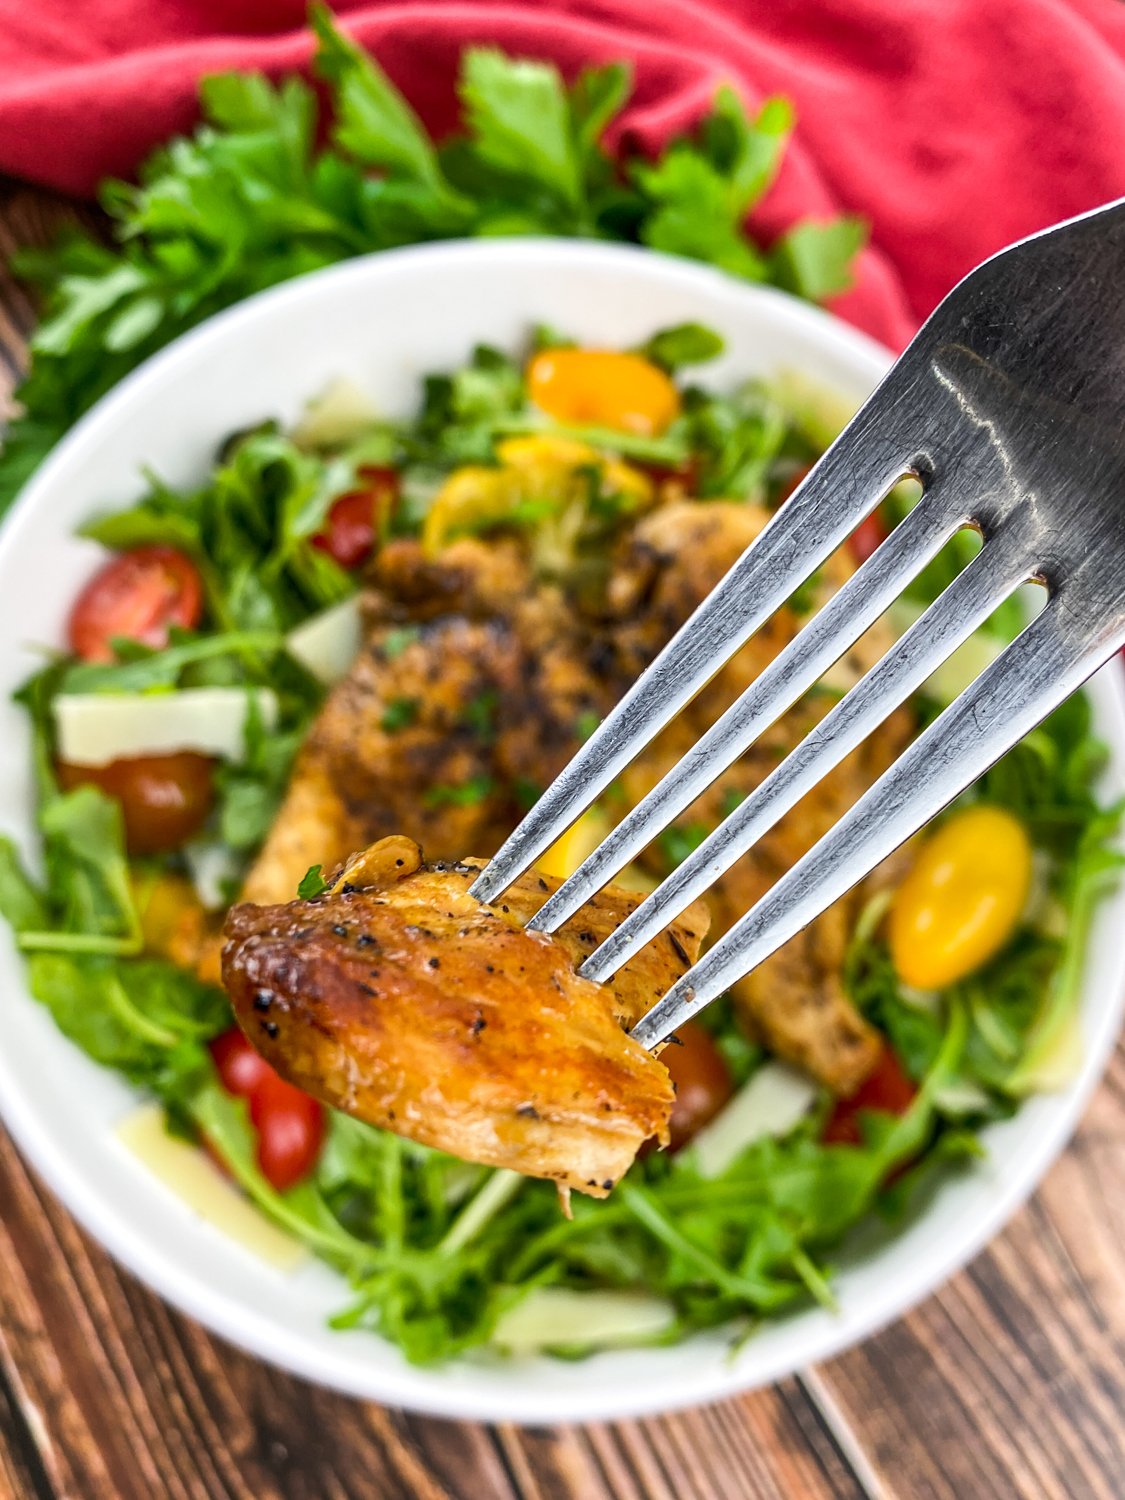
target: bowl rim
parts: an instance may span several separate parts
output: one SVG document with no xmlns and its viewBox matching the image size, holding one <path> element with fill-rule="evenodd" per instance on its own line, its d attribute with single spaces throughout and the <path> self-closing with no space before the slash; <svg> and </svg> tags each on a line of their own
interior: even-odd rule
<svg viewBox="0 0 1125 1500">
<path fill-rule="evenodd" d="M 453 1419 L 535 1423 L 611 1419 L 678 1409 L 738 1393 L 831 1357 L 903 1315 L 967 1263 L 1024 1203 L 1069 1139 L 1109 1060 L 1125 1009 L 1125 986 L 1121 982 L 1100 1013 L 1088 1020 L 1082 1070 L 1067 1091 L 1055 1097 L 1052 1117 L 995 1186 L 989 1208 L 953 1248 L 935 1240 L 894 1283 L 895 1292 L 859 1316 L 840 1316 L 828 1333 L 796 1339 L 797 1353 L 783 1351 L 744 1374 L 738 1361 L 718 1358 L 691 1374 L 669 1367 L 628 1389 L 595 1380 L 568 1400 L 517 1378 L 519 1366 L 502 1402 L 490 1388 L 474 1393 L 427 1379 L 429 1371 L 408 1367 L 401 1373 L 371 1365 L 365 1380 L 347 1360 L 334 1363 L 281 1321 L 257 1315 L 162 1253 L 155 1253 L 129 1221 L 111 1210 L 74 1162 L 40 1132 L 30 1100 L 14 1083 L 9 1058 L 0 1050 L 0 1118 L 31 1165 L 75 1218 L 126 1268 L 160 1296 L 229 1342 L 307 1379 L 361 1397 Z M 884 346 L 832 315 L 775 289 L 740 283 L 721 271 L 635 246 L 539 238 L 453 241 L 375 252 L 289 280 L 219 312 L 157 352 L 99 399 L 62 438 L 24 487 L 0 525 L 0 556 L 18 547 L 22 527 L 72 459 L 151 382 L 168 379 L 202 351 L 260 320 L 267 321 L 329 284 L 362 284 L 407 262 L 429 263 L 435 275 L 443 264 L 557 264 L 559 259 L 598 269 L 612 263 L 675 284 L 783 304 L 786 317 L 826 345 L 835 344 L 852 363 L 865 362 L 874 382 L 894 359 Z M 1115 750 L 1125 753 L 1125 678 L 1109 666 L 1088 685 Z"/>
</svg>

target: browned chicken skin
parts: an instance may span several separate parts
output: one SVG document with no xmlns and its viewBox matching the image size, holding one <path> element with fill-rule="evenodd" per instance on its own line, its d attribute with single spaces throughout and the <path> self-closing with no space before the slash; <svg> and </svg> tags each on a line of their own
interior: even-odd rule
<svg viewBox="0 0 1125 1500">
<path fill-rule="evenodd" d="M 238 905 L 227 919 L 222 975 L 241 1025 L 265 1057 L 296 1085 L 359 1118 L 475 1162 L 510 1168 L 597 1196 L 605 1196 L 650 1136 L 665 1141 L 674 1092 L 666 1069 L 626 1034 L 626 1028 L 680 975 L 698 953 L 707 914 L 696 907 L 605 987 L 579 978 L 575 965 L 635 907 L 638 898 L 611 887 L 552 939 L 522 926 L 559 882 L 531 874 L 516 883 L 497 906 L 484 907 L 467 893 L 483 861 L 424 864 L 417 843 L 392 836 L 349 861 L 329 894 L 280 906 Z"/>
<path fill-rule="evenodd" d="M 845 993 L 841 973 L 856 910 L 864 898 L 864 887 L 838 903 L 740 983 L 732 991 L 741 1015 L 771 1048 L 844 1096 L 854 1092 L 876 1063 L 881 1045 L 877 1032 L 861 1017 Z M 610 595 L 624 622 L 618 637 L 628 644 L 628 669 L 636 676 L 756 536 L 768 518 L 763 510 L 734 501 L 667 506 L 642 520 L 620 549 Z M 713 938 L 728 929 L 830 828 L 897 755 L 911 733 L 910 716 L 901 710 L 868 742 L 831 773 L 709 891 Z M 666 774 L 800 629 L 805 620 L 789 608 L 778 611 L 656 740 L 639 755 L 621 778 L 628 803 L 635 804 Z M 811 695 L 788 712 L 678 820 L 681 829 L 701 835 L 715 826 L 760 783 L 833 705 L 832 692 Z M 871 666 L 892 642 L 885 628 L 879 625 L 860 641 L 839 666 L 840 688 Z M 815 605 L 839 588 L 854 569 L 849 556 L 837 552 L 822 568 Z M 669 870 L 656 846 L 644 859 L 658 876 Z"/>
</svg>

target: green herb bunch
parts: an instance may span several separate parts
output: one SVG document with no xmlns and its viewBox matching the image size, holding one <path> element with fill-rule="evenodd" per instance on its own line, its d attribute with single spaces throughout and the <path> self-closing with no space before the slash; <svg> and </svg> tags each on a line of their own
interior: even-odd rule
<svg viewBox="0 0 1125 1500">
<path fill-rule="evenodd" d="M 145 161 L 137 184 L 109 181 L 102 192 L 112 243 L 75 231 L 47 251 L 23 253 L 15 267 L 45 293 L 45 318 L 31 341 L 32 369 L 17 393 L 24 414 L 11 423 L 0 463 L 0 515 L 52 445 L 90 404 L 158 348 L 210 315 L 280 281 L 365 253 L 421 242 L 468 236 L 557 235 L 631 241 L 710 263 L 747 280 L 775 283 L 816 301 L 846 289 L 865 228 L 856 218 L 798 224 L 765 252 L 743 225 L 777 173 L 794 120 L 787 100 L 771 98 L 752 119 L 732 89 L 719 88 L 712 110 L 692 136 L 673 141 L 656 161 L 626 151 L 614 160 L 600 142 L 630 95 L 630 69 L 619 63 L 584 70 L 569 87 L 553 66 L 484 48 L 465 51 L 458 88 L 464 128 L 439 147 L 371 57 L 338 30 L 327 7 L 314 3 L 310 15 L 318 46 L 314 68 L 326 87 L 330 126 L 325 130 L 314 88 L 294 76 L 275 85 L 259 74 L 230 73 L 203 79 L 200 92 L 203 121 L 192 137 L 175 140 Z"/>
</svg>

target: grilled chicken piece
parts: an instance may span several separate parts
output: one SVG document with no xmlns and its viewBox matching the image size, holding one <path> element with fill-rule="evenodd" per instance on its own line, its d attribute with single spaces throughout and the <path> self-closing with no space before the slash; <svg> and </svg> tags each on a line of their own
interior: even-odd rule
<svg viewBox="0 0 1125 1500">
<path fill-rule="evenodd" d="M 467 1159 L 540 1177 L 604 1198 L 651 1135 L 665 1143 L 674 1094 L 667 1070 L 624 1031 L 675 981 L 698 953 L 707 915 L 697 907 L 605 987 L 580 978 L 574 968 L 640 900 L 611 886 L 554 938 L 524 930 L 523 924 L 560 882 L 532 874 L 517 882 L 497 906 L 481 906 L 467 891 L 484 861 L 424 864 L 418 844 L 402 836 L 387 838 L 348 862 L 331 891 L 314 900 L 264 907 L 241 904 L 228 917 L 222 974 L 239 1022 L 270 1063 L 300 1088 L 366 1121 Z"/>
<path fill-rule="evenodd" d="M 775 1051 L 844 1096 L 854 1092 L 874 1067 L 881 1049 L 878 1033 L 859 1014 L 844 991 L 841 973 L 856 910 L 881 876 L 835 905 L 733 989 L 735 1000 L 748 1025 Z M 638 674 L 756 536 L 769 517 L 764 511 L 738 502 L 673 504 L 643 519 L 624 543 L 616 560 L 612 597 L 623 623 L 615 637 L 629 654 L 623 669 Z M 875 737 L 833 771 L 711 889 L 708 895 L 715 937 L 726 930 L 829 829 L 898 754 L 911 733 L 910 715 L 900 710 Z M 803 617 L 785 607 L 747 643 L 621 777 L 627 800 L 634 805 L 661 779 L 802 627 Z M 694 838 L 713 828 L 774 769 L 832 705 L 831 693 L 812 696 L 789 711 L 677 821 L 682 831 Z M 862 638 L 838 667 L 841 688 L 859 677 L 892 643 L 888 631 L 879 625 Z M 854 570 L 849 556 L 841 550 L 828 560 L 812 590 L 811 606 L 818 607 Z M 654 873 L 665 875 L 670 867 L 659 845 L 646 858 Z"/>
<path fill-rule="evenodd" d="M 600 717 L 617 695 L 598 668 L 606 653 L 601 633 L 569 607 L 558 587 L 533 582 L 524 554 L 515 543 L 464 539 L 451 544 L 435 563 L 413 542 L 391 543 L 378 555 L 366 601 L 366 641 L 350 673 L 330 694 L 295 764 L 286 800 L 244 887 L 243 899 L 260 903 L 287 901 L 310 864 L 334 865 L 350 851 L 405 829 L 435 857 L 453 859 L 469 848 L 493 854 L 535 796 L 552 781 L 580 743 L 577 726 L 587 712 Z"/>
</svg>

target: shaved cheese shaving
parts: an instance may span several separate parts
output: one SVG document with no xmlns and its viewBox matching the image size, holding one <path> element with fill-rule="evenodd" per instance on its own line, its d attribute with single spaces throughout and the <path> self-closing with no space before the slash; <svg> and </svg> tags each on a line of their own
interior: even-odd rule
<svg viewBox="0 0 1125 1500">
<path fill-rule="evenodd" d="M 147 695 L 123 694 L 58 695 L 53 702 L 59 759 L 74 765 L 103 766 L 119 759 L 188 751 L 236 761 L 243 755 L 245 727 L 252 692 L 267 732 L 277 723 L 278 707 L 276 696 L 268 689 L 210 687 Z"/>
<path fill-rule="evenodd" d="M 491 1342 L 514 1354 L 529 1354 L 554 1347 L 577 1346 L 611 1347 L 651 1341 L 675 1325 L 675 1310 L 667 1300 L 642 1294 L 605 1291 L 581 1291 L 555 1287 L 542 1287 L 534 1290 L 498 1319 Z"/>
<path fill-rule="evenodd" d="M 223 1177 L 197 1147 L 168 1135 L 160 1106 L 148 1103 L 127 1116 L 116 1131 L 118 1140 L 159 1180 L 202 1219 L 266 1263 L 284 1272 L 293 1271 L 309 1257 L 306 1248 L 296 1239 L 271 1223 Z"/>
<path fill-rule="evenodd" d="M 811 1108 L 817 1096 L 817 1087 L 807 1077 L 780 1061 L 765 1062 L 720 1113 L 696 1136 L 691 1148 L 699 1174 L 707 1179 L 720 1175 L 748 1145 L 764 1136 L 783 1137 L 793 1129 Z"/>
<path fill-rule="evenodd" d="M 346 675 L 360 649 L 362 633 L 358 595 L 313 617 L 289 633 L 286 639 L 286 650 L 318 680 L 328 686 L 334 685 Z"/>
</svg>

